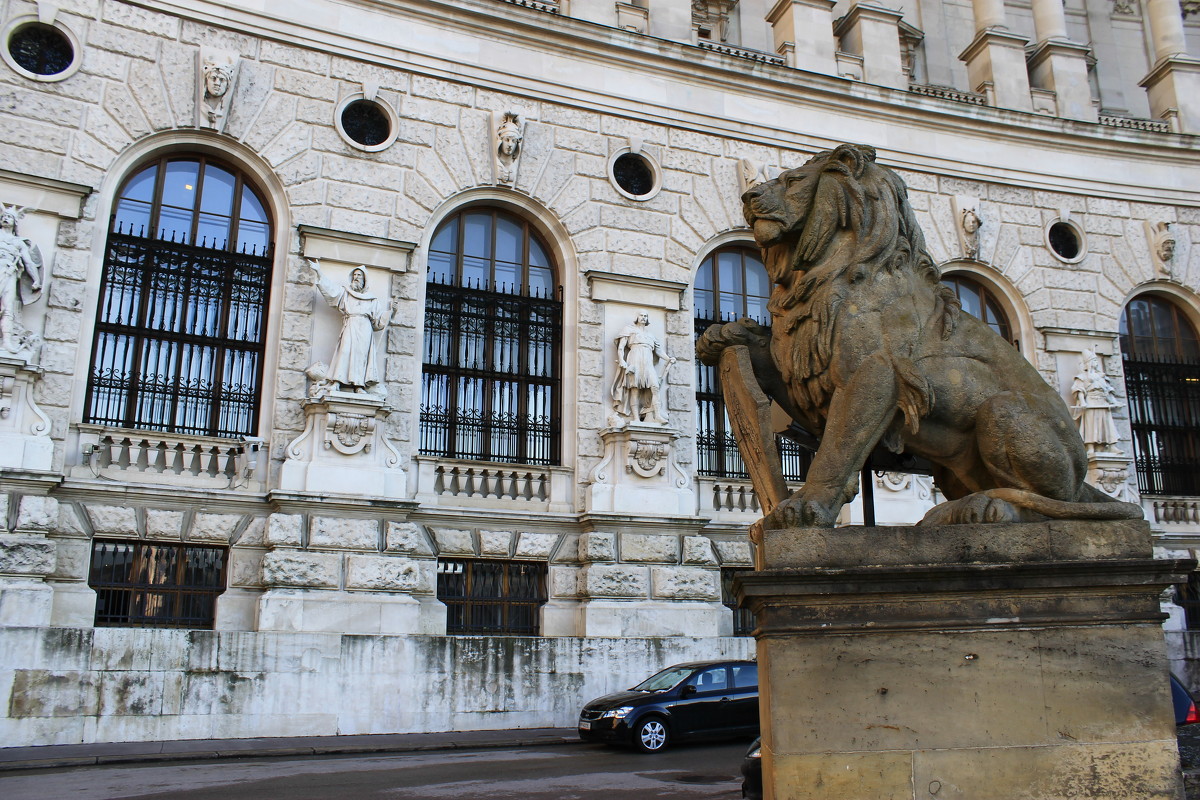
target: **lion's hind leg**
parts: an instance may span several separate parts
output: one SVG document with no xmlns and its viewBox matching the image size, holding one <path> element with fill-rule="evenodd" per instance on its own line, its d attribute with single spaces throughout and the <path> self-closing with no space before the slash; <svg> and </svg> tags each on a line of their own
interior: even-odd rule
<svg viewBox="0 0 1200 800">
<path fill-rule="evenodd" d="M 981 488 L 1000 488 L 1021 490 L 1052 499 L 1066 501 L 1074 500 L 1086 473 L 1086 457 L 1084 449 L 1065 408 L 1057 408 L 1037 396 L 1030 397 L 1027 393 L 1008 391 L 994 396 L 980 406 L 976 416 L 975 441 L 980 461 L 976 472 L 981 478 L 985 473 L 990 479 Z"/>
</svg>

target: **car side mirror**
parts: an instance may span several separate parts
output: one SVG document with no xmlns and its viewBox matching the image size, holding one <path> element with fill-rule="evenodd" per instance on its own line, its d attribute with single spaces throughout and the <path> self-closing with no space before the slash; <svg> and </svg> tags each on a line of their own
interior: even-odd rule
<svg viewBox="0 0 1200 800">
<path fill-rule="evenodd" d="M 698 690 L 696 686 L 691 684 L 689 684 L 684 686 L 680 696 L 687 697 L 691 695 L 696 694 Z"/>
</svg>

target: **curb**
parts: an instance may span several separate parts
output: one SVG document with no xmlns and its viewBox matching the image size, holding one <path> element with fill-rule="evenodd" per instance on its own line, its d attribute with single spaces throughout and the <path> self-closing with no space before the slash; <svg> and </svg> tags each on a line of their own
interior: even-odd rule
<svg viewBox="0 0 1200 800">
<path fill-rule="evenodd" d="M 539 746 L 555 746 L 585 744 L 579 738 L 567 736 L 544 736 L 544 737 L 501 739 L 478 741 L 449 741 L 386 745 L 378 744 L 337 744 L 305 746 L 222 749 L 170 752 L 154 752 L 84 756 L 52 756 L 8 761 L 0 760 L 0 772 L 20 771 L 121 764 L 185 762 L 208 760 L 232 760 L 254 758 L 278 758 L 357 754 L 427 752 L 454 750 L 473 750 Z"/>
</svg>

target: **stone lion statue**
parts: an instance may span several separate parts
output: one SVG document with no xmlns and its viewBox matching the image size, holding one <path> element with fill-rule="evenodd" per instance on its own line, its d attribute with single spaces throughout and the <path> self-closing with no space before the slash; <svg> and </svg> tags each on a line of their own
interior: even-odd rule
<svg viewBox="0 0 1200 800">
<path fill-rule="evenodd" d="M 803 488 L 776 505 L 766 519 L 766 527 L 832 526 L 842 506 L 857 494 L 859 472 L 876 445 L 920 456 L 933 463 L 936 483 L 949 500 L 931 510 L 920 524 L 1089 519 L 1141 519 L 1140 506 L 1116 501 L 1086 483 L 1085 449 L 1065 403 L 1015 348 L 962 309 L 953 291 L 942 285 L 898 175 L 877 163 L 874 148 L 844 144 L 744 193 L 744 214 L 753 231 L 774 287 L 768 306 L 773 321 L 769 330 L 747 320 L 710 327 L 696 345 L 702 362 L 716 365 L 726 347 L 746 345 L 759 388 L 820 442 Z"/>
</svg>

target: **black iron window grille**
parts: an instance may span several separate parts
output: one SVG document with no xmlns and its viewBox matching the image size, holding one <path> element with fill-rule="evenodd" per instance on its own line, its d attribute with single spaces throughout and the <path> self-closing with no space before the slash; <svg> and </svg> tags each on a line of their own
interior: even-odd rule
<svg viewBox="0 0 1200 800">
<path fill-rule="evenodd" d="M 271 227 L 261 200 L 237 173 L 202 159 L 162 160 L 131 177 L 119 198 L 107 244 L 84 414 L 87 423 L 196 435 L 231 437 L 254 434 L 258 427 L 264 341 L 271 277 Z"/>
<path fill-rule="evenodd" d="M 721 579 L 722 603 L 731 610 L 733 617 L 733 636 L 751 636 L 756 625 L 753 613 L 748 609 L 739 607 L 733 589 L 734 578 L 738 573 L 750 571 L 743 568 L 721 568 Z"/>
<path fill-rule="evenodd" d="M 545 562 L 470 559 L 439 559 L 437 569 L 437 598 L 447 606 L 447 634 L 536 635 L 540 633 L 540 608 L 547 600 L 546 580 L 548 568 Z"/>
<path fill-rule="evenodd" d="M 560 372 L 563 304 L 547 254 L 524 220 L 494 209 L 464 211 L 442 224 L 431 243 L 425 312 L 420 447 L 422 453 L 449 458 L 538 465 L 558 465 L 560 457 Z"/>
<path fill-rule="evenodd" d="M 1164 298 L 1149 295 L 1136 298 L 1129 303 L 1121 317 L 1120 336 L 1125 384 L 1139 489 L 1142 494 L 1200 496 L 1200 349 L 1195 332 L 1178 307 Z"/>
<path fill-rule="evenodd" d="M 705 259 L 698 271 L 694 291 L 694 331 L 696 340 L 712 325 L 748 318 L 766 326 L 770 320 L 766 305 L 769 294 L 769 283 L 765 268 L 755 252 L 742 246 L 720 249 Z M 729 424 L 717 370 L 696 360 L 696 373 L 698 425 L 697 436 L 698 463 L 697 470 L 700 475 L 730 479 L 747 479 L 748 475 Z M 790 438 L 779 436 L 777 440 L 786 480 L 791 484 L 804 481 L 813 453 Z"/>
<path fill-rule="evenodd" d="M 224 591 L 227 547 L 97 540 L 93 542 L 89 586 L 98 593 L 94 624 L 98 627 L 145 627 L 213 629 L 217 597 Z"/>
</svg>

